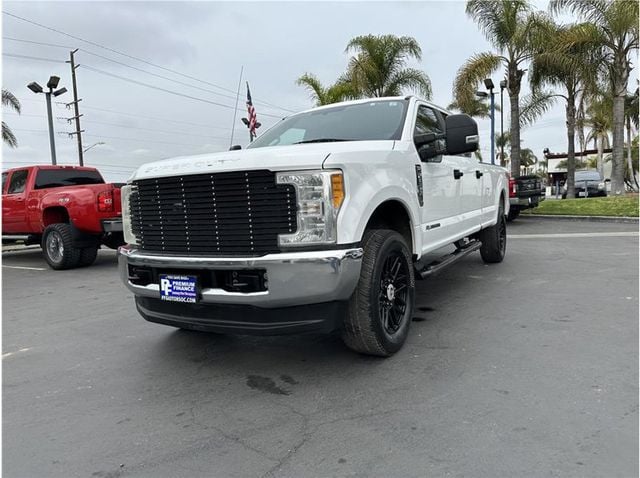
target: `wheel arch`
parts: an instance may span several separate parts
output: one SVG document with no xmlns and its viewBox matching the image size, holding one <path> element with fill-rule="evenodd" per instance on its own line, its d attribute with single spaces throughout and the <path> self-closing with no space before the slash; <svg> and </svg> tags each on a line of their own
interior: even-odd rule
<svg viewBox="0 0 640 478">
<path fill-rule="evenodd" d="M 70 217 L 67 209 L 62 206 L 52 206 L 44 209 L 42 213 L 42 222 L 43 228 L 55 223 L 70 223 Z"/>
<path fill-rule="evenodd" d="M 391 229 L 401 234 L 407 242 L 410 251 L 416 252 L 414 246 L 415 242 L 413 225 L 408 208 L 404 203 L 396 199 L 390 199 L 381 203 L 375 208 L 364 226 L 361 236 L 362 237 L 367 230 L 376 229 Z"/>
</svg>

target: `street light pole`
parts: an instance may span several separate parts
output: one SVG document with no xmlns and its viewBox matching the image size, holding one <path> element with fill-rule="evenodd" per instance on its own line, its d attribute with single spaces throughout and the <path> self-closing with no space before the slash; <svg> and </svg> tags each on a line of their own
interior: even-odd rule
<svg viewBox="0 0 640 478">
<path fill-rule="evenodd" d="M 500 96 L 501 94 L 500 100 L 501 112 L 500 110 L 501 116 L 501 166 L 504 166 L 504 142 L 505 144 L 504 138 L 503 119 L 504 113 L 503 115 L 504 110 L 503 101 L 503 92 L 507 85 L 507 81 L 503 79 L 500 83 Z"/>
<path fill-rule="evenodd" d="M 43 93 L 45 94 L 47 107 L 49 132 L 52 165 L 57 165 L 56 155 L 52 113 L 51 100 L 51 96 L 56 97 L 68 91 L 64 87 L 54 91 L 57 88 L 60 78 L 56 76 L 51 76 L 47 84 L 49 91 L 44 93 L 43 87 L 36 82 L 32 82 L 26 86 L 33 92 L 37 94 Z"/>
<path fill-rule="evenodd" d="M 51 157 L 52 165 L 57 165 L 54 134 L 53 125 L 52 115 L 51 98 L 51 92 L 46 92 L 45 94 L 47 107 L 48 119 L 48 124 L 50 144 Z"/>
<path fill-rule="evenodd" d="M 495 164 L 495 99 L 493 90 L 494 86 L 492 79 L 488 78 L 484 80 L 484 83 L 489 92 L 491 99 L 491 165 Z"/>
</svg>

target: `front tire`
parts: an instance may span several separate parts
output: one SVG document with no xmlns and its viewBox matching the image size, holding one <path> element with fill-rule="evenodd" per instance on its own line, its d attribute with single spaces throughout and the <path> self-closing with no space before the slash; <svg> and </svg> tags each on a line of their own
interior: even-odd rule
<svg viewBox="0 0 640 478">
<path fill-rule="evenodd" d="M 348 311 L 342 332 L 343 341 L 350 349 L 364 354 L 388 357 L 399 350 L 407 339 L 413 313 L 415 290 L 415 280 L 411 253 L 403 237 L 395 231 L 383 229 L 375 229 L 365 233 L 362 244 L 364 252 L 360 277 L 358 285 L 350 300 Z"/>
<path fill-rule="evenodd" d="M 499 208 L 497 222 L 495 225 L 480 231 L 479 238 L 482 244 L 480 249 L 480 253 L 483 261 L 486 263 L 498 263 L 503 261 L 506 250 L 507 237 L 506 236 L 506 220 L 502 203 Z"/>
<path fill-rule="evenodd" d="M 73 245 L 73 238 L 71 225 L 64 223 L 50 224 L 43 232 L 42 246 L 44 257 L 47 262 L 52 269 L 57 270 L 71 269 L 77 266 L 79 262 L 81 253 L 80 250 Z"/>
</svg>

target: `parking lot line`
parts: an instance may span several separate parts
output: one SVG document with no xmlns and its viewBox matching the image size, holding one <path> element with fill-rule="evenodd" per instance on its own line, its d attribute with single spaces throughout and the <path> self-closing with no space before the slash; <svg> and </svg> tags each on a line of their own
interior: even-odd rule
<svg viewBox="0 0 640 478">
<path fill-rule="evenodd" d="M 2 357 L 3 359 L 14 355 L 18 353 L 25 352 L 31 350 L 30 346 L 26 348 L 22 348 L 15 352 L 10 352 L 2 354 Z"/>
<path fill-rule="evenodd" d="M 4 265 L 1 267 L 7 268 L 25 270 L 29 270 L 44 271 L 48 269 L 44 268 L 31 267 L 23 266 L 14 266 Z"/>
<path fill-rule="evenodd" d="M 639 232 L 627 231 L 629 232 L 612 232 L 590 233 L 566 233 L 544 234 L 520 234 L 508 235 L 508 238 L 513 239 L 527 239 L 550 238 L 580 238 L 603 237 L 638 237 L 640 234 Z"/>
</svg>

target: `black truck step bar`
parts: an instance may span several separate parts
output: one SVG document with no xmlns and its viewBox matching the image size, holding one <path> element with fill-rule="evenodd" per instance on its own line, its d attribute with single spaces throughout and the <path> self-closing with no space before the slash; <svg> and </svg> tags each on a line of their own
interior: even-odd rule
<svg viewBox="0 0 640 478">
<path fill-rule="evenodd" d="M 479 240 L 473 240 L 464 244 L 460 241 L 456 243 L 457 249 L 453 253 L 445 255 L 438 259 L 426 265 L 423 264 L 419 261 L 415 264 L 416 270 L 422 279 L 435 274 L 439 272 L 446 267 L 461 259 L 467 255 L 478 250 L 482 245 Z"/>
</svg>

